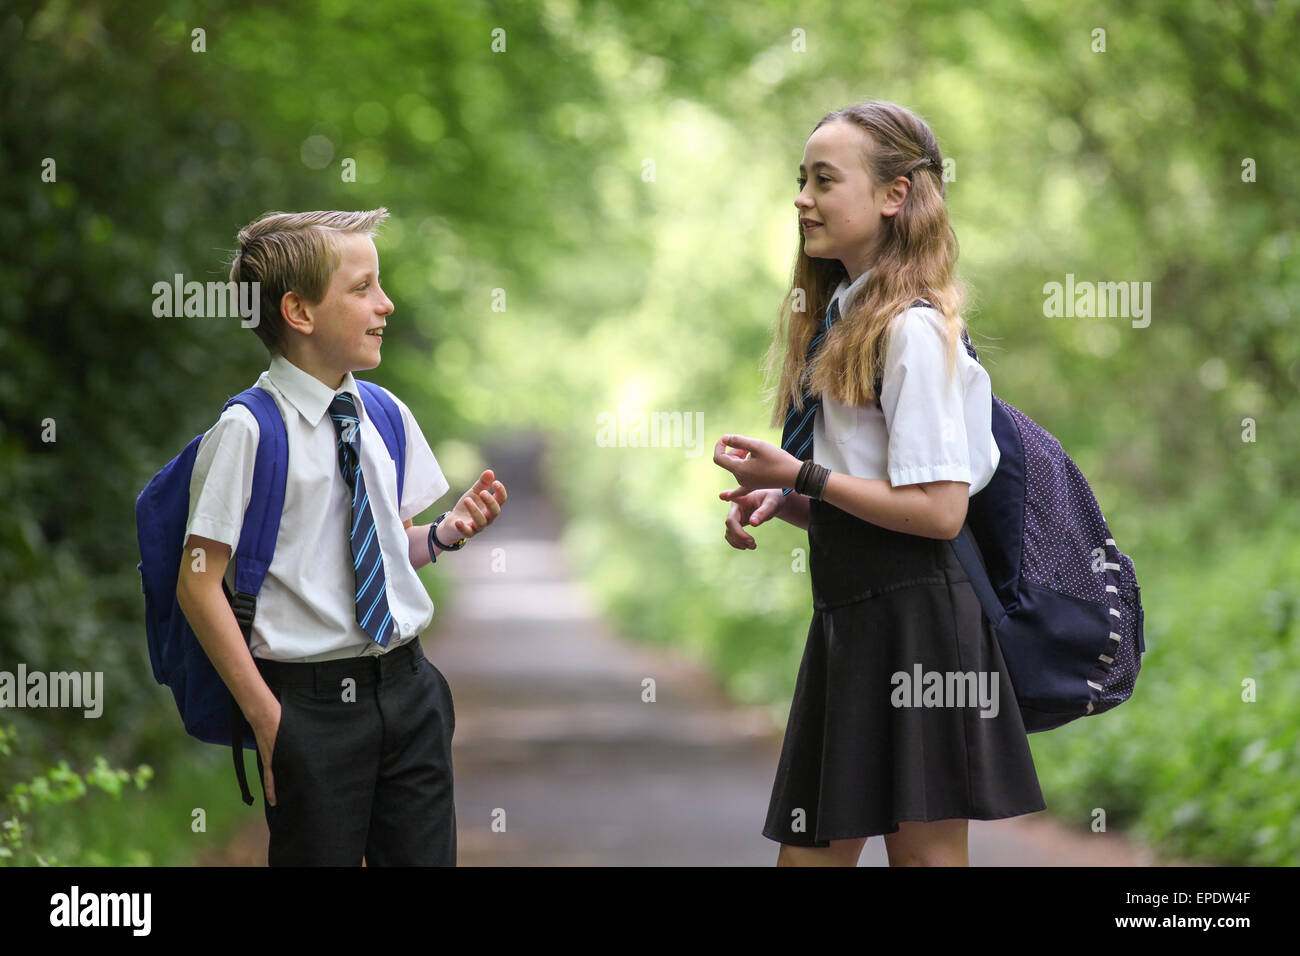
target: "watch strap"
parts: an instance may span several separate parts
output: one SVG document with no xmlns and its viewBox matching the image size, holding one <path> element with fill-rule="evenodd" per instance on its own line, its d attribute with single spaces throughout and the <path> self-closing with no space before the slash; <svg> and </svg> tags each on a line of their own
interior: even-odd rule
<svg viewBox="0 0 1300 956">
<path fill-rule="evenodd" d="M 432 523 L 430 534 L 431 538 L 431 543 L 436 544 L 438 548 L 444 551 L 456 551 L 461 549 L 468 540 L 463 537 L 459 538 L 453 545 L 448 546 L 443 544 L 436 536 L 436 530 L 440 524 L 449 512 L 445 512 Z"/>
</svg>

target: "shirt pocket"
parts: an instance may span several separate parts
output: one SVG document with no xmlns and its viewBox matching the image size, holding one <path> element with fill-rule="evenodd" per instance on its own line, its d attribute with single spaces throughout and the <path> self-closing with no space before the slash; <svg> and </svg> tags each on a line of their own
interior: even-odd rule
<svg viewBox="0 0 1300 956">
<path fill-rule="evenodd" d="M 847 445 L 860 440 L 866 429 L 866 425 L 870 410 L 867 406 L 855 406 L 845 405 L 825 397 L 822 404 L 823 424 L 827 440 L 837 445 Z"/>
</svg>

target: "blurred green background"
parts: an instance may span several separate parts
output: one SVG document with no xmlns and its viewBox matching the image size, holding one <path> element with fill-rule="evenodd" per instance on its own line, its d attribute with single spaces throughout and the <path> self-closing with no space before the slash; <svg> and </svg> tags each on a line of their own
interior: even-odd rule
<svg viewBox="0 0 1300 956">
<path fill-rule="evenodd" d="M 1093 807 L 1168 853 L 1225 863 L 1300 863 L 1300 546 L 1300 434 L 1296 169 L 1298 4 L 1158 0 L 1144 5 L 998 2 L 978 11 L 956 4 L 539 2 L 317 2 L 289 14 L 250 3 L 9 3 L 0 14 L 0 349 L 0 669 L 105 671 L 105 718 L 58 710 L 0 712 L 18 736 L 0 771 L 3 791 L 65 759 L 74 767 L 152 765 L 157 776 L 145 793 L 86 795 L 85 810 L 34 813 L 32 837 L 65 862 L 184 863 L 196 850 L 188 827 L 158 827 L 157 815 L 206 805 L 210 835 L 246 812 L 232 797 L 228 752 L 192 743 L 147 665 L 133 507 L 138 490 L 268 364 L 264 347 L 234 320 L 153 317 L 153 283 L 171 279 L 224 280 L 237 229 L 267 210 L 390 208 L 378 247 L 393 314 L 382 366 L 371 375 L 410 403 L 456 491 L 475 478 L 475 442 L 508 426 L 542 429 L 552 445 L 552 487 L 569 514 L 565 545 L 624 633 L 681 647 L 713 666 L 736 699 L 767 704 L 784 720 L 810 614 L 808 577 L 791 569 L 806 535 L 780 522 L 757 531 L 758 551 L 736 552 L 723 541 L 725 473 L 711 463 L 712 443 L 726 431 L 780 440 L 760 396 L 761 363 L 796 252 L 795 179 L 805 139 L 824 112 L 874 97 L 902 103 L 927 118 L 955 167 L 948 203 L 974 298 L 966 314 L 996 392 L 1053 432 L 1088 477 L 1121 549 L 1134 559 L 1145 603 L 1147 652 L 1134 699 L 1113 713 L 1029 738 L 1051 813 L 1084 826 Z M 1150 281 L 1154 306 L 1147 329 L 1123 319 L 1044 318 L 1043 286 L 1068 274 L 1089 281 Z M 703 413 L 702 450 L 598 446 L 597 416 L 624 411 Z M 1255 681 L 1258 700 L 1242 702 L 1243 680 Z"/>
</svg>

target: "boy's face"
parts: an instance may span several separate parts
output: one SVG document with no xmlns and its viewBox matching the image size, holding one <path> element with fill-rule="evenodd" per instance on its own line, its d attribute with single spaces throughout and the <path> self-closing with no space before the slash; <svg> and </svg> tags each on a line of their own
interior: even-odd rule
<svg viewBox="0 0 1300 956">
<path fill-rule="evenodd" d="M 357 234 L 345 234 L 339 237 L 340 264 L 331 277 L 325 296 L 319 304 L 306 306 L 313 319 L 313 331 L 306 341 L 321 371 L 343 376 L 348 372 L 376 368 L 381 362 L 382 328 L 395 307 L 380 287 L 377 251 L 370 237 Z"/>
<path fill-rule="evenodd" d="M 899 195 L 898 186 L 881 187 L 873 182 L 863 162 L 863 151 L 872 147 L 870 136 L 851 123 L 833 121 L 816 129 L 806 143 L 799 178 L 805 180 L 795 201 L 803 233 L 804 252 L 811 258 L 838 258 L 854 278 L 869 267 L 883 227 L 883 216 L 896 214 L 907 187 Z"/>
</svg>

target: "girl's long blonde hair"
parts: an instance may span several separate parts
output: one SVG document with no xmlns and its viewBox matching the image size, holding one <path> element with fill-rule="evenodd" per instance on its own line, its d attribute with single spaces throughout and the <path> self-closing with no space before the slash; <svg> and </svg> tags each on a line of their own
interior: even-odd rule
<svg viewBox="0 0 1300 956">
<path fill-rule="evenodd" d="M 790 289 L 783 301 L 775 335 L 765 361 L 765 392 L 773 403 L 772 425 L 781 426 L 791 405 L 802 412 L 805 380 L 814 394 L 828 394 L 842 404 L 862 406 L 875 400 L 873 381 L 883 373 L 885 336 L 892 320 L 919 298 L 928 299 L 944 318 L 949 376 L 954 371 L 959 340 L 965 325 L 960 313 L 967 291 L 955 272 L 959 249 L 947 215 L 942 155 L 930 127 L 911 111 L 891 103 L 871 101 L 826 114 L 813 130 L 829 122 L 850 122 L 867 134 L 861 159 L 874 184 L 886 184 L 903 175 L 912 183 L 898 214 L 882 220 L 883 235 L 869 276 L 842 307 L 842 316 L 826 338 L 812 364 L 806 363 L 806 352 L 839 283 L 849 277 L 839 259 L 814 259 L 806 255 L 801 231 Z M 770 383 L 779 364 L 780 383 L 773 394 Z"/>
</svg>

